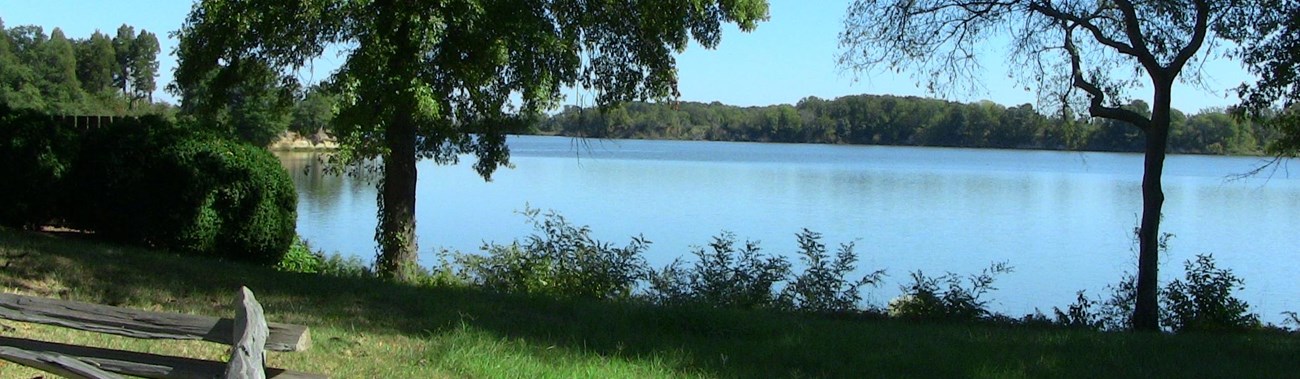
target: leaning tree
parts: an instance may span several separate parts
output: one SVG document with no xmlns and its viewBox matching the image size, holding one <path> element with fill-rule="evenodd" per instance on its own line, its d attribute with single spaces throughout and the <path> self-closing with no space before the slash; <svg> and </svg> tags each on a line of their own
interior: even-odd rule
<svg viewBox="0 0 1300 379">
<path fill-rule="evenodd" d="M 980 61 L 991 52 L 1005 52 L 1009 76 L 1019 85 L 1037 90 L 1041 101 L 1059 101 L 1063 109 L 1080 102 L 1092 116 L 1121 121 L 1141 130 L 1145 136 L 1145 157 L 1142 184 L 1143 209 L 1138 233 L 1139 249 L 1136 302 L 1132 318 L 1135 330 L 1159 330 L 1157 268 L 1161 211 L 1164 197 L 1160 181 L 1167 149 L 1174 84 L 1178 81 L 1201 83 L 1199 65 L 1220 39 L 1217 26 L 1235 9 L 1261 9 L 1265 0 L 855 0 L 849 8 L 841 38 L 841 65 L 860 71 L 884 68 L 910 72 L 933 93 L 974 88 L 983 69 Z M 1149 117 L 1122 107 L 1132 92 L 1144 88 L 1150 89 L 1151 111 Z"/>
<path fill-rule="evenodd" d="M 598 104 L 605 105 L 637 99 L 663 98 L 677 95 L 674 53 L 684 50 L 692 38 L 707 49 L 719 44 L 721 24 L 734 23 L 747 32 L 768 16 L 766 0 L 234 0 L 204 0 L 197 3 L 180 30 L 176 84 L 186 103 L 192 94 L 220 100 L 236 87 L 240 69 L 261 64 L 280 70 L 285 84 L 296 84 L 295 71 L 335 47 L 341 50 L 345 62 L 329 79 L 329 85 L 343 100 L 332 130 L 344 147 L 340 155 L 355 163 L 381 158 L 377 269 L 386 276 L 406 279 L 417 259 L 415 229 L 416 161 L 429 158 L 440 164 L 454 164 L 462 153 L 476 156 L 475 168 L 486 180 L 498 166 L 509 165 L 505 132 L 522 128 L 559 103 L 563 88 L 578 87 L 595 92 Z"/>
</svg>

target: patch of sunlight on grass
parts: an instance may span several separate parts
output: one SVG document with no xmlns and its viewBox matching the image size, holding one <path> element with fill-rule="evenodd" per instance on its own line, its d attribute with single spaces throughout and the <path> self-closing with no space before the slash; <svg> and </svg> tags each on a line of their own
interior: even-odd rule
<svg viewBox="0 0 1300 379">
<path fill-rule="evenodd" d="M 672 370 L 679 358 L 670 354 L 658 354 L 647 359 L 612 356 L 561 346 L 538 344 L 522 338 L 503 337 L 462 323 L 459 327 L 430 336 L 424 357 L 427 362 L 442 366 L 459 375 L 510 378 L 575 377 L 604 378 L 675 378 L 694 376 Z"/>
</svg>

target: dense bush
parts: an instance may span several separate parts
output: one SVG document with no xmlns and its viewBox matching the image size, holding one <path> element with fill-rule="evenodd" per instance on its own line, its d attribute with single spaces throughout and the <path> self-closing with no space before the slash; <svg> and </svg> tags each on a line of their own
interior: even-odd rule
<svg viewBox="0 0 1300 379">
<path fill-rule="evenodd" d="M 80 151 L 69 175 L 68 197 L 73 201 L 68 217 L 73 226 L 94 231 L 104 237 L 125 242 L 266 264 L 278 263 L 293 241 L 296 218 L 296 194 L 288 176 L 271 153 L 256 147 L 196 133 L 157 117 L 124 120 L 89 132 L 82 139 Z"/>
<path fill-rule="evenodd" d="M 123 120 L 111 126 L 94 129 L 83 135 L 78 156 L 69 179 L 69 199 L 72 205 L 68 220 L 79 228 L 96 231 L 100 236 L 127 242 L 145 242 L 146 237 L 180 225 L 177 218 L 190 218 L 197 206 L 184 206 L 193 195 L 185 192 L 187 180 L 176 161 L 169 165 L 164 164 L 169 158 L 163 156 L 165 147 L 179 143 L 185 135 L 183 130 L 156 118 L 144 118 L 132 120 Z"/>
<path fill-rule="evenodd" d="M 853 243 L 843 244 L 832 259 L 827 252 L 826 246 L 820 242 L 821 234 L 805 229 L 796 236 L 800 247 L 799 256 L 806 269 L 795 277 L 781 293 L 782 302 L 796 310 L 823 313 L 848 312 L 858 310 L 861 299 L 860 288 L 865 285 L 877 286 L 885 274 L 883 270 L 876 271 L 856 280 L 851 280 L 846 277 L 856 269 L 855 263 L 858 259 L 853 250 Z"/>
<path fill-rule="evenodd" d="M 989 317 L 993 314 L 987 309 L 987 301 L 981 297 L 996 287 L 992 287 L 997 275 L 1012 272 L 1013 268 L 1005 262 L 998 262 L 983 270 L 980 274 L 969 277 L 951 273 L 940 276 L 927 276 L 921 271 L 912 272 L 912 283 L 901 286 L 902 294 L 888 304 L 888 312 L 891 317 L 909 319 L 936 320 L 974 321 Z"/>
<path fill-rule="evenodd" d="M 461 270 L 460 275 L 469 283 L 500 292 L 535 293 L 561 297 L 601 299 L 629 299 L 638 281 L 645 278 L 649 269 L 642 256 L 650 242 L 640 237 L 633 238 L 627 246 L 619 248 L 591 237 L 589 228 L 575 226 L 556 213 L 541 215 L 538 210 L 530 209 L 523 212 L 535 229 L 535 233 L 527 238 L 522 244 L 517 241 L 508 245 L 488 244 L 483 247 L 484 255 L 458 255 L 455 259 Z"/>
<path fill-rule="evenodd" d="M 286 251 L 295 236 L 297 195 L 291 180 L 276 158 L 265 150 L 249 144 L 223 140 L 219 142 L 211 141 L 205 144 L 190 145 L 194 152 L 196 176 L 211 175 L 202 218 L 197 220 L 195 229 L 202 228 L 200 236 L 215 236 L 215 252 L 219 255 L 269 264 L 277 262 Z"/>
<path fill-rule="evenodd" d="M 761 254 L 759 246 L 755 242 L 746 241 L 743 247 L 737 248 L 734 234 L 725 232 L 715 237 L 709 248 L 695 248 L 692 252 L 697 259 L 691 267 L 685 267 L 679 258 L 661 270 L 650 274 L 647 296 L 652 302 L 663 304 L 699 304 L 707 306 L 730 308 L 769 308 L 779 306 L 774 284 L 786 280 L 790 272 L 790 264 L 782 257 Z"/>
<path fill-rule="evenodd" d="M 76 152 L 76 132 L 58 126 L 50 116 L 29 110 L 13 110 L 0 101 L 0 163 L 0 205 L 0 225 L 18 228 L 31 228 L 57 222 L 59 218 L 64 182 Z"/>
<path fill-rule="evenodd" d="M 1236 276 L 1228 269 L 1217 268 L 1211 255 L 1197 255 L 1194 261 L 1184 261 L 1185 275 L 1184 279 L 1172 281 L 1165 286 L 1162 296 L 1162 320 L 1167 327 L 1176 332 L 1197 331 L 1240 331 L 1258 327 L 1260 323 L 1257 315 L 1250 313 L 1248 304 L 1232 295 L 1232 291 L 1243 287 L 1244 281 Z"/>
</svg>

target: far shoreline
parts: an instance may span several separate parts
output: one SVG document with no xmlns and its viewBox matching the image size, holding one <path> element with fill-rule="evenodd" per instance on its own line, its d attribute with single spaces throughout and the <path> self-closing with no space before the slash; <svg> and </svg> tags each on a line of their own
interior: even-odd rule
<svg viewBox="0 0 1300 379">
<path fill-rule="evenodd" d="M 1040 147 L 993 147 L 945 146 L 894 144 L 868 144 L 804 142 L 749 141 L 745 140 L 680 139 L 666 138 L 618 138 L 570 135 L 562 133 L 510 133 L 511 136 L 562 137 L 580 139 L 605 140 L 660 141 L 777 144 L 803 145 L 854 146 L 903 147 L 979 150 L 1031 151 L 1125 154 L 1143 154 L 1139 151 L 1125 151 L 1076 149 Z M 322 130 L 310 135 L 303 135 L 287 130 L 277 139 L 265 147 L 273 152 L 329 152 L 338 150 L 340 146 L 336 139 Z M 1168 155 L 1239 157 L 1254 157 L 1267 159 L 1271 156 L 1262 152 L 1252 153 L 1221 153 L 1168 151 Z"/>
</svg>

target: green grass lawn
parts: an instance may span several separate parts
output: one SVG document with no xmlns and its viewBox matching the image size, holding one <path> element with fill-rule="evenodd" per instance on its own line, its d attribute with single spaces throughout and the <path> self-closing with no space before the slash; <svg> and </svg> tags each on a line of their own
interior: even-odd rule
<svg viewBox="0 0 1300 379">
<path fill-rule="evenodd" d="M 485 378 L 808 377 L 1087 377 L 1284 377 L 1300 375 L 1300 337 L 1273 334 L 1189 335 L 1103 333 L 1072 330 L 956 324 L 931 324 L 878 320 L 840 320 L 757 311 L 726 311 L 563 300 L 496 294 L 461 288 L 417 287 L 372 280 L 283 273 L 267 268 L 87 241 L 75 236 L 20 232 L 0 228 L 0 255 L 18 258 L 0 258 L 0 283 L 5 291 L 146 309 L 231 317 L 233 296 L 240 285 L 253 289 L 271 321 L 309 325 L 314 345 L 303 353 L 269 353 L 270 365 L 340 377 Z M 143 341 L 0 320 L 3 335 L 222 360 L 226 351 L 219 345 L 199 342 Z M 31 378 L 42 374 L 5 362 L 0 367 L 0 378 Z"/>
</svg>

